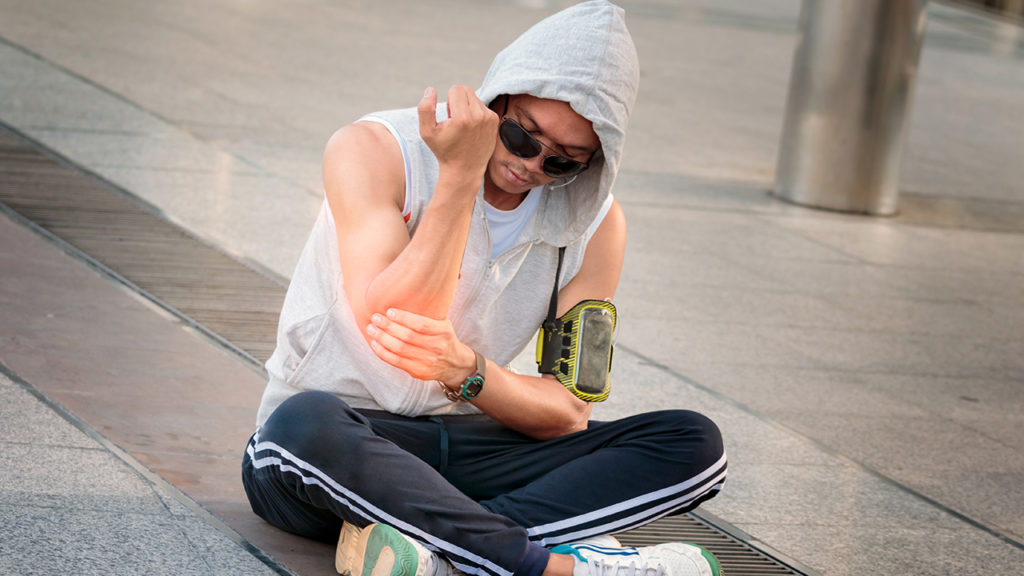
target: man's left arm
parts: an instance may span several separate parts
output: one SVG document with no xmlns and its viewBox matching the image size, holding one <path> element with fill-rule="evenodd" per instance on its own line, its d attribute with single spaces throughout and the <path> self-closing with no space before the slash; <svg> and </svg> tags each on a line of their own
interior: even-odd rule
<svg viewBox="0 0 1024 576">
<path fill-rule="evenodd" d="M 538 439 L 550 439 L 586 429 L 592 405 L 579 399 L 550 375 L 538 376 L 516 374 L 487 360 L 485 385 L 473 402 L 479 409 L 504 425 Z M 438 380 L 454 390 L 477 371 L 474 352 L 458 340 L 448 320 L 435 320 L 399 310 L 390 310 L 386 316 L 374 315 L 368 334 L 381 345 L 374 349 L 382 359 L 422 380 Z M 626 228 L 624 214 L 616 200 L 587 245 L 582 265 L 578 273 L 559 293 L 559 317 L 580 301 L 587 299 L 605 300 L 613 297 L 619 280 L 625 251 Z"/>
</svg>

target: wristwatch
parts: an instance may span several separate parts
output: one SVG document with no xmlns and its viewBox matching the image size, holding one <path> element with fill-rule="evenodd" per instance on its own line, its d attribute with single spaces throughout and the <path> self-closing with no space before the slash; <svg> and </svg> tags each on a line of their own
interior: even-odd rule
<svg viewBox="0 0 1024 576">
<path fill-rule="evenodd" d="M 486 360 L 482 355 L 474 350 L 477 368 L 475 373 L 467 378 L 459 388 L 453 389 L 447 386 L 443 382 L 439 382 L 447 398 L 453 402 L 474 400 L 479 394 L 485 384 Z"/>
</svg>

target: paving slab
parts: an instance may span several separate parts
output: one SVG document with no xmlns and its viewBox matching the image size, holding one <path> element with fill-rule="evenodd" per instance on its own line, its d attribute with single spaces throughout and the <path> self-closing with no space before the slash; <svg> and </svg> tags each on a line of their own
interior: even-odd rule
<svg viewBox="0 0 1024 576">
<path fill-rule="evenodd" d="M 211 525 L 204 515 L 182 503 L 185 497 L 171 486 L 139 472 L 139 465 L 97 439 L 94 433 L 5 367 L 0 364 L 0 444 L 7 460 L 0 472 L 0 512 L 4 519 L 4 536 L 0 544 L 0 572 L 12 574 L 180 574 L 185 575 L 276 574 L 280 573 Z"/>
<path fill-rule="evenodd" d="M 52 511 L 88 511 L 73 519 L 74 532 L 96 530 L 77 537 L 79 545 L 66 547 L 66 562 L 89 573 L 99 573 L 106 562 L 114 573 L 240 573 L 246 562 L 269 574 L 290 570 L 305 574 L 332 574 L 331 548 L 287 535 L 256 519 L 247 505 L 240 479 L 241 453 L 255 426 L 255 414 L 264 381 L 251 365 L 138 294 L 67 254 L 28 228 L 0 214 L 0 270 L 0 365 L 79 420 L 138 466 L 110 470 L 119 460 L 15 386 L 6 386 L 3 423 L 16 464 L 0 471 L 0 504 L 18 516 L 17 533 L 25 536 L 0 546 L 11 546 L 6 562 L 48 556 L 39 552 L 65 536 Z M 237 571 L 205 556 L 222 552 L 218 537 L 234 547 L 224 561 L 242 563 Z M 268 565 L 251 552 L 259 550 L 280 551 L 289 568 L 273 560 Z M 186 502 L 168 516 L 167 498 L 153 496 L 158 487 Z M 124 562 L 117 563 L 118 551 L 107 544 L 116 539 L 139 550 L 123 550 Z M 124 532 L 137 525 L 146 528 L 137 540 L 125 538 Z M 201 548 L 193 549 L 189 535 L 203 536 Z M 156 568 L 167 554 L 177 558 L 163 569 Z M 41 564 L 38 573 L 49 573 L 50 564 Z M 181 527 L 177 515 L 189 520 Z M 151 480 L 139 476 L 149 471 Z"/>
<path fill-rule="evenodd" d="M 632 392 L 602 408 L 608 416 L 658 407 L 669 397 L 713 414 L 727 431 L 733 479 L 709 509 L 766 544 L 826 574 L 855 574 L 886 567 L 917 573 L 1011 572 L 1021 565 L 1022 546 L 1019 418 L 1024 378 L 1024 198 L 1019 150 L 1024 149 L 1024 35 L 1018 27 L 940 2 L 931 3 L 901 180 L 904 213 L 893 219 L 871 219 L 800 209 L 769 196 L 800 4 L 799 0 L 658 2 L 624 0 L 643 64 L 643 85 L 617 193 L 631 226 L 626 268 L 618 298 L 623 317 L 615 370 L 619 389 Z M 309 0 L 299 11 L 217 2 L 141 5 L 115 0 L 94 3 L 0 0 L 0 120 L 149 202 L 194 234 L 288 277 L 319 202 L 319 152 L 332 130 L 368 111 L 413 104 L 426 84 L 478 83 L 493 52 L 564 2 L 415 2 L 396 0 L 360 5 Z M 51 318 L 24 318 L 8 342 L 42 344 L 63 331 L 79 339 L 92 333 L 63 323 L 79 312 L 54 305 Z M 132 435 L 141 456 L 169 474 L 187 461 L 221 463 L 221 454 L 144 451 L 146 438 Z M 96 360 L 56 345 L 62 357 L 42 360 L 17 348 L 21 366 L 73 371 Z M 221 484 L 179 477 L 218 500 Z M 891 524 L 885 507 L 907 511 L 914 524 Z M 857 495 L 841 513 L 823 516 L 845 494 Z M 865 507 L 864 486 L 879 492 L 874 506 Z M 88 406 L 73 390 L 62 377 L 63 393 Z M 17 311 L 20 297 L 5 303 Z"/>
</svg>

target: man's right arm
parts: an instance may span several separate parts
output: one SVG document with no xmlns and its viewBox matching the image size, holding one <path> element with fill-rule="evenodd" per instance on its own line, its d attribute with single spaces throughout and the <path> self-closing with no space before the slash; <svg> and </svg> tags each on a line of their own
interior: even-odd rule
<svg viewBox="0 0 1024 576">
<path fill-rule="evenodd" d="M 466 87 L 454 87 L 449 93 L 450 120 L 440 123 L 435 122 L 436 92 L 429 88 L 419 104 L 420 132 L 439 161 L 439 181 L 414 236 L 410 238 L 402 215 L 406 185 L 404 163 L 398 143 L 382 125 L 361 122 L 340 129 L 331 139 L 325 152 L 323 167 L 324 187 L 337 230 L 340 260 L 349 302 L 361 329 L 366 327 L 373 313 L 383 313 L 395 307 L 438 319 L 445 317 L 453 297 L 472 216 L 473 206 L 487 162 L 496 143 L 497 117 Z"/>
</svg>

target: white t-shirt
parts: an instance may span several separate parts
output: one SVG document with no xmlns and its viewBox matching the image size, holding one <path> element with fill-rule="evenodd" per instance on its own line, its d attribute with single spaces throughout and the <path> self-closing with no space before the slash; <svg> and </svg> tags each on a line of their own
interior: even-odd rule
<svg viewBox="0 0 1024 576">
<path fill-rule="evenodd" d="M 516 208 L 506 211 L 498 209 L 485 202 L 485 212 L 492 239 L 492 259 L 511 248 L 522 232 L 527 223 L 539 205 L 543 187 L 535 187 L 528 192 L 526 197 Z M 586 238 L 588 242 L 602 222 L 613 202 L 613 196 L 609 194 L 593 222 L 588 229 Z"/>
</svg>

